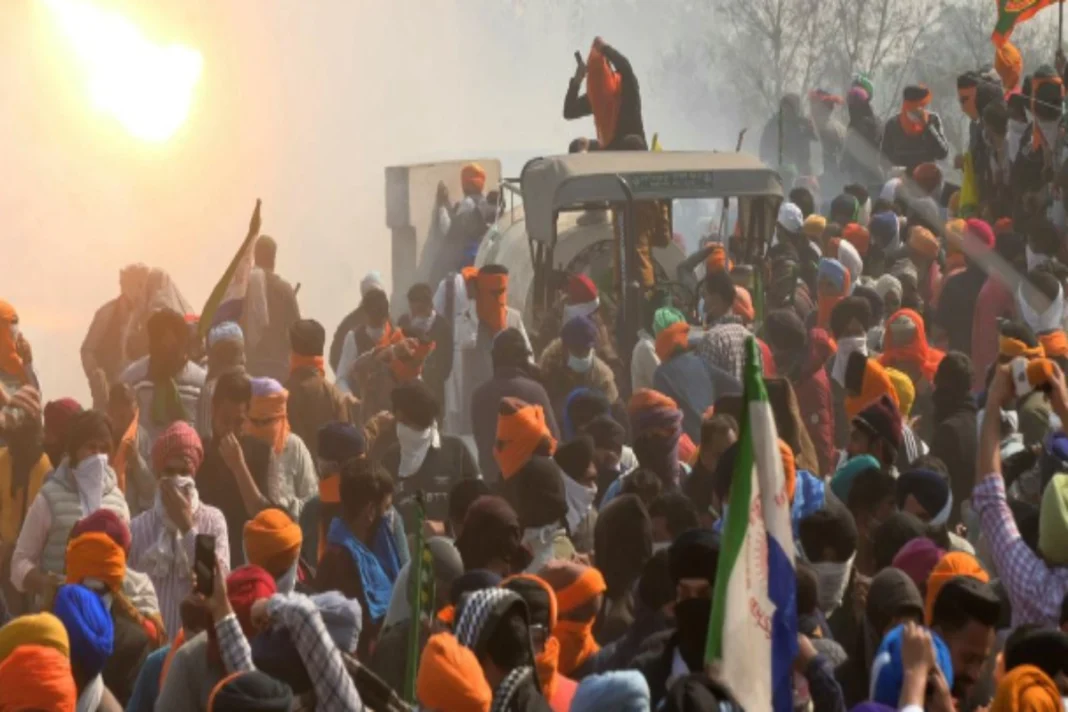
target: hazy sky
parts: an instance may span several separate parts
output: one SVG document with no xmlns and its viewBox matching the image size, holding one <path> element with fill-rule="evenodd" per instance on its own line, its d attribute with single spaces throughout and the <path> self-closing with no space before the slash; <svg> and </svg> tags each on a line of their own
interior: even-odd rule
<svg viewBox="0 0 1068 712">
<path fill-rule="evenodd" d="M 575 63 L 571 55 L 599 33 L 628 53 L 639 72 L 657 57 L 659 40 L 641 27 L 590 26 L 578 16 L 546 8 L 568 6 L 563 2 L 519 10 L 510 0 L 225 0 L 94 1 L 127 13 L 155 42 L 188 44 L 202 52 L 203 69 L 190 118 L 174 138 L 160 146 L 140 142 L 90 105 L 84 81 L 42 0 L 3 0 L 0 9 L 0 296 L 16 306 L 33 349 L 47 400 L 69 395 L 88 398 L 77 351 L 94 311 L 117 292 L 118 268 L 135 260 L 168 269 L 192 304 L 201 305 L 243 236 L 255 197 L 263 198 L 264 232 L 279 240 L 279 273 L 301 286 L 301 311 L 323 322 L 329 332 L 358 299 L 358 279 L 371 268 L 389 275 L 389 237 L 384 225 L 383 168 L 390 164 L 481 155 L 537 155 L 562 150 L 573 136 L 592 134 L 592 122 L 568 123 L 561 119 L 562 98 Z M 680 119 L 646 91 L 646 128 L 664 133 Z"/>
</svg>

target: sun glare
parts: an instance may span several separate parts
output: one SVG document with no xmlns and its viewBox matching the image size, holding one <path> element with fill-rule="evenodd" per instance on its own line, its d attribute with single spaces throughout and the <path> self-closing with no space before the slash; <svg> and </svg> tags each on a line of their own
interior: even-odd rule
<svg viewBox="0 0 1068 712">
<path fill-rule="evenodd" d="M 149 40 L 135 24 L 116 11 L 102 9 L 82 0 L 43 0 L 67 38 L 81 68 L 85 73 L 90 96 L 96 108 L 113 117 L 132 136 L 148 142 L 165 142 L 180 128 L 189 115 L 194 90 L 202 70 L 203 58 L 195 48 L 179 45 L 158 45 Z"/>
</svg>

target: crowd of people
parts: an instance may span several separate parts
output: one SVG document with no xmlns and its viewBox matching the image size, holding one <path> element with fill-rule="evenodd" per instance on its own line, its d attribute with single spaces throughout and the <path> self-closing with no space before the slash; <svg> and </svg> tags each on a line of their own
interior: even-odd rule
<svg viewBox="0 0 1068 712">
<path fill-rule="evenodd" d="M 776 428 L 796 546 L 794 709 L 1041 712 L 1068 709 L 1068 323 L 1062 188 L 1067 188 L 1060 72 L 1043 66 L 1024 79 L 1018 57 L 1002 52 L 996 69 L 965 72 L 958 81 L 962 111 L 974 121 L 960 187 L 938 166 L 949 150 L 923 87 L 905 88 L 901 115 L 882 128 L 872 120 L 872 81 L 859 76 L 847 93 L 849 129 L 836 125 L 837 96 L 813 91 L 811 123 L 794 97 L 768 128 L 772 152 L 795 172 L 766 253 L 750 266 L 729 239 L 705 245 L 695 312 L 674 304 L 651 276 L 636 346 L 622 355 L 613 298 L 584 273 L 568 274 L 535 330 L 509 302 L 507 266 L 471 264 L 492 212 L 481 167 L 465 166 L 461 202 L 439 195 L 453 262 L 437 283 L 412 286 L 405 305 L 392 304 L 377 272 L 360 282 L 361 301 L 333 334 L 301 313 L 295 289 L 276 272 L 277 242 L 260 235 L 241 313 L 215 315 L 205 329 L 166 272 L 136 264 L 121 270 L 120 295 L 97 311 L 80 353 L 93 402 L 47 394 L 14 306 L 0 301 L 0 711 L 425 710 L 440 712 L 743 709 L 717 665 L 704 659 L 723 530 L 738 462 L 749 456 L 742 384 L 747 352 L 755 339 Z M 623 54 L 598 39 L 567 88 L 564 118 L 594 117 L 597 138 L 577 140 L 571 150 L 640 150 L 645 144 L 638 79 Z M 656 206 L 636 213 L 645 258 L 670 226 Z M 821 145 L 823 172 L 812 176 L 807 131 Z"/>
</svg>

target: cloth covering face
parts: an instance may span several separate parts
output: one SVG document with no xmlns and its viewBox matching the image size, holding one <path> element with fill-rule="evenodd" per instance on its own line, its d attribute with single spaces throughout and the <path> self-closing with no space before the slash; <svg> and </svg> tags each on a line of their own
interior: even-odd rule
<svg viewBox="0 0 1068 712">
<path fill-rule="evenodd" d="M 252 379 L 253 394 L 249 407 L 249 415 L 246 427 L 247 433 L 263 440 L 271 445 L 276 455 L 280 455 L 284 450 L 290 431 L 287 413 L 288 392 L 275 380 L 266 378 L 260 379 Z"/>
<path fill-rule="evenodd" d="M 126 574 L 126 552 L 107 534 L 100 532 L 88 532 L 69 539 L 66 554 L 66 580 L 71 583 L 80 583 L 89 578 L 104 583 L 112 594 L 121 590 Z"/>
</svg>

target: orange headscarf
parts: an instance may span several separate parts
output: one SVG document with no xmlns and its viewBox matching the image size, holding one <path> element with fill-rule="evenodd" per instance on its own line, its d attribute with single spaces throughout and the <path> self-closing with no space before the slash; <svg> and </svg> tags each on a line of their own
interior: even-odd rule
<svg viewBox="0 0 1068 712">
<path fill-rule="evenodd" d="M 0 299 L 0 371 L 12 375 L 17 376 L 25 383 L 27 379 L 23 361 L 17 351 L 17 345 L 11 333 L 11 325 L 18 323 L 18 317 L 13 305 Z"/>
<path fill-rule="evenodd" d="M 908 230 L 908 247 L 924 258 L 932 260 L 937 258 L 939 249 L 939 244 L 937 239 L 931 231 L 922 226 L 914 225 Z"/>
<path fill-rule="evenodd" d="M 928 113 L 925 108 L 931 103 L 931 96 L 929 91 L 922 99 L 914 101 L 904 100 L 899 117 L 899 122 L 903 130 L 907 136 L 914 137 L 919 136 L 925 130 L 928 119 Z M 923 116 L 922 120 L 916 121 L 908 114 L 914 111 L 921 111 Z"/>
<path fill-rule="evenodd" d="M 129 459 L 137 446 L 137 438 L 139 423 L 139 410 L 135 408 L 131 422 L 124 433 L 111 458 L 110 464 L 115 472 L 118 486 L 122 492 L 126 492 L 126 476 Z"/>
<path fill-rule="evenodd" d="M 589 605 L 599 596 L 603 596 L 606 590 L 606 583 L 600 570 L 573 562 L 554 561 L 550 563 L 538 574 L 552 586 L 555 592 L 560 616 L 553 630 L 553 635 L 560 643 L 559 670 L 564 675 L 570 675 L 601 649 L 591 632 L 599 612 L 596 607 Z M 582 620 L 571 614 L 583 607 L 589 615 Z"/>
<path fill-rule="evenodd" d="M 656 353 L 661 362 L 666 362 L 679 351 L 685 350 L 689 342 L 690 325 L 684 321 L 675 323 L 663 329 L 656 338 L 655 347 Z"/>
<path fill-rule="evenodd" d="M 901 309 L 887 320 L 883 341 L 883 351 L 879 362 L 884 366 L 906 370 L 903 365 L 908 364 L 918 368 L 926 379 L 932 383 L 938 367 L 945 355 L 943 351 L 930 346 L 927 342 L 923 318 L 912 309 Z M 906 319 L 914 324 L 915 330 L 915 337 L 911 343 L 903 346 L 893 345 L 892 326 L 897 319 Z"/>
<path fill-rule="evenodd" d="M 454 712 L 489 712 L 493 694 L 474 652 L 460 644 L 453 634 L 444 632 L 433 635 L 429 638 L 420 658 L 416 684 L 416 695 L 420 704 L 427 709 Z"/>
<path fill-rule="evenodd" d="M 1044 348 L 1041 342 L 1036 346 L 1032 348 L 1020 340 L 1000 335 L 998 342 L 998 358 L 1007 361 L 1017 357 L 1022 356 L 1028 359 L 1043 358 L 1046 356 Z"/>
<path fill-rule="evenodd" d="M 542 406 L 529 404 L 514 398 L 506 398 L 501 401 L 504 410 L 515 409 L 511 412 L 503 412 L 499 413 L 493 454 L 504 479 L 509 479 L 519 471 L 530 459 L 535 451 L 544 443 L 548 446 L 549 455 L 555 450 L 556 442 L 547 426 Z"/>
<path fill-rule="evenodd" d="M 1012 92 L 1019 84 L 1023 73 L 1024 65 L 1022 56 L 1017 48 L 1011 43 L 1006 41 L 996 48 L 994 67 L 1002 81 L 1005 92 Z"/>
<path fill-rule="evenodd" d="M 487 273 L 483 270 L 478 273 L 476 280 L 477 286 L 476 310 L 480 321 L 486 325 L 495 334 L 505 329 L 507 324 L 507 302 L 508 274 Z"/>
<path fill-rule="evenodd" d="M 482 193 L 485 187 L 486 179 L 486 172 L 478 163 L 471 163 L 464 166 L 461 170 L 461 184 L 465 194 Z"/>
<path fill-rule="evenodd" d="M 1044 351 L 1046 357 L 1052 358 L 1056 358 L 1068 356 L 1068 335 L 1062 330 L 1055 330 L 1038 335 L 1038 339 Z"/>
<path fill-rule="evenodd" d="M 282 509 L 268 508 L 261 511 L 251 520 L 244 525 L 243 534 L 244 547 L 249 563 L 262 567 L 277 578 L 286 573 L 298 559 L 302 543 L 302 532 L 300 526 L 289 517 Z"/>
<path fill-rule="evenodd" d="M 885 368 L 872 358 L 868 358 L 866 364 L 860 396 L 846 395 L 844 405 L 847 416 L 851 419 L 867 406 L 885 395 L 893 401 L 896 407 L 900 407 L 896 390 L 890 377 Z"/>
<path fill-rule="evenodd" d="M 290 431 L 290 426 L 287 415 L 288 390 L 282 389 L 281 391 L 259 396 L 253 395 L 250 404 L 246 429 L 248 433 L 271 445 L 276 454 L 282 454 Z M 255 425 L 253 420 L 270 420 L 267 425 Z"/>
<path fill-rule="evenodd" d="M 435 342 L 425 342 L 412 338 L 405 338 L 393 347 L 393 356 L 389 364 L 392 375 L 398 383 L 410 383 L 420 377 L 427 357 L 432 353 L 436 346 Z"/>
<path fill-rule="evenodd" d="M 322 355 L 314 356 L 292 353 L 290 356 L 290 374 L 301 368 L 308 367 L 316 369 L 320 374 L 325 376 L 325 360 Z"/>
<path fill-rule="evenodd" d="M 36 645 L 24 645 L 12 652 L 0 665 L 0 709 L 4 712 L 16 712 L 26 710 L 45 710 L 49 712 L 75 712 L 78 695 L 69 657 L 51 647 Z"/>
<path fill-rule="evenodd" d="M 844 227 L 842 237 L 854 247 L 862 258 L 866 257 L 870 247 L 870 234 L 869 229 L 858 223 L 849 223 Z"/>
<path fill-rule="evenodd" d="M 103 582 L 112 593 L 120 590 L 126 573 L 126 555 L 122 547 L 108 535 L 102 532 L 87 532 L 68 541 L 66 552 L 66 580 L 71 583 L 80 583 L 89 577 Z"/>
<path fill-rule="evenodd" d="M 1034 665 L 1020 665 L 1014 668 L 999 681 L 993 702 L 989 708 L 990 712 L 1063 712 L 1064 707 L 1058 686 L 1044 671 Z"/>
<path fill-rule="evenodd" d="M 539 682 L 546 701 L 551 701 L 555 693 L 559 679 L 561 675 L 559 671 L 560 657 L 560 642 L 552 632 L 556 629 L 558 622 L 558 604 L 555 592 L 549 584 L 540 577 L 530 574 L 517 574 L 504 579 L 500 585 L 505 588 L 510 581 L 521 579 L 532 582 L 540 587 L 545 593 L 548 598 L 549 608 L 549 634 L 545 642 L 544 649 L 535 656 L 535 664 Z"/>
<path fill-rule="evenodd" d="M 614 140 L 622 101 L 622 76 L 613 70 L 607 59 L 598 48 L 592 46 L 587 61 L 587 94 L 593 114 L 598 140 L 602 148 L 609 146 Z"/>
<path fill-rule="evenodd" d="M 933 612 L 938 595 L 945 584 L 950 580 L 958 576 L 966 576 L 988 584 L 990 579 L 989 575 L 982 567 L 976 558 L 970 554 L 963 552 L 952 552 L 945 555 L 934 567 L 928 577 L 925 604 L 925 621 L 930 626 L 933 616 Z"/>
<path fill-rule="evenodd" d="M 722 243 L 715 243 L 710 246 L 710 251 L 705 260 L 706 272 L 709 273 L 724 271 L 730 272 L 733 268 L 732 261 L 728 258 L 726 249 Z"/>
</svg>

